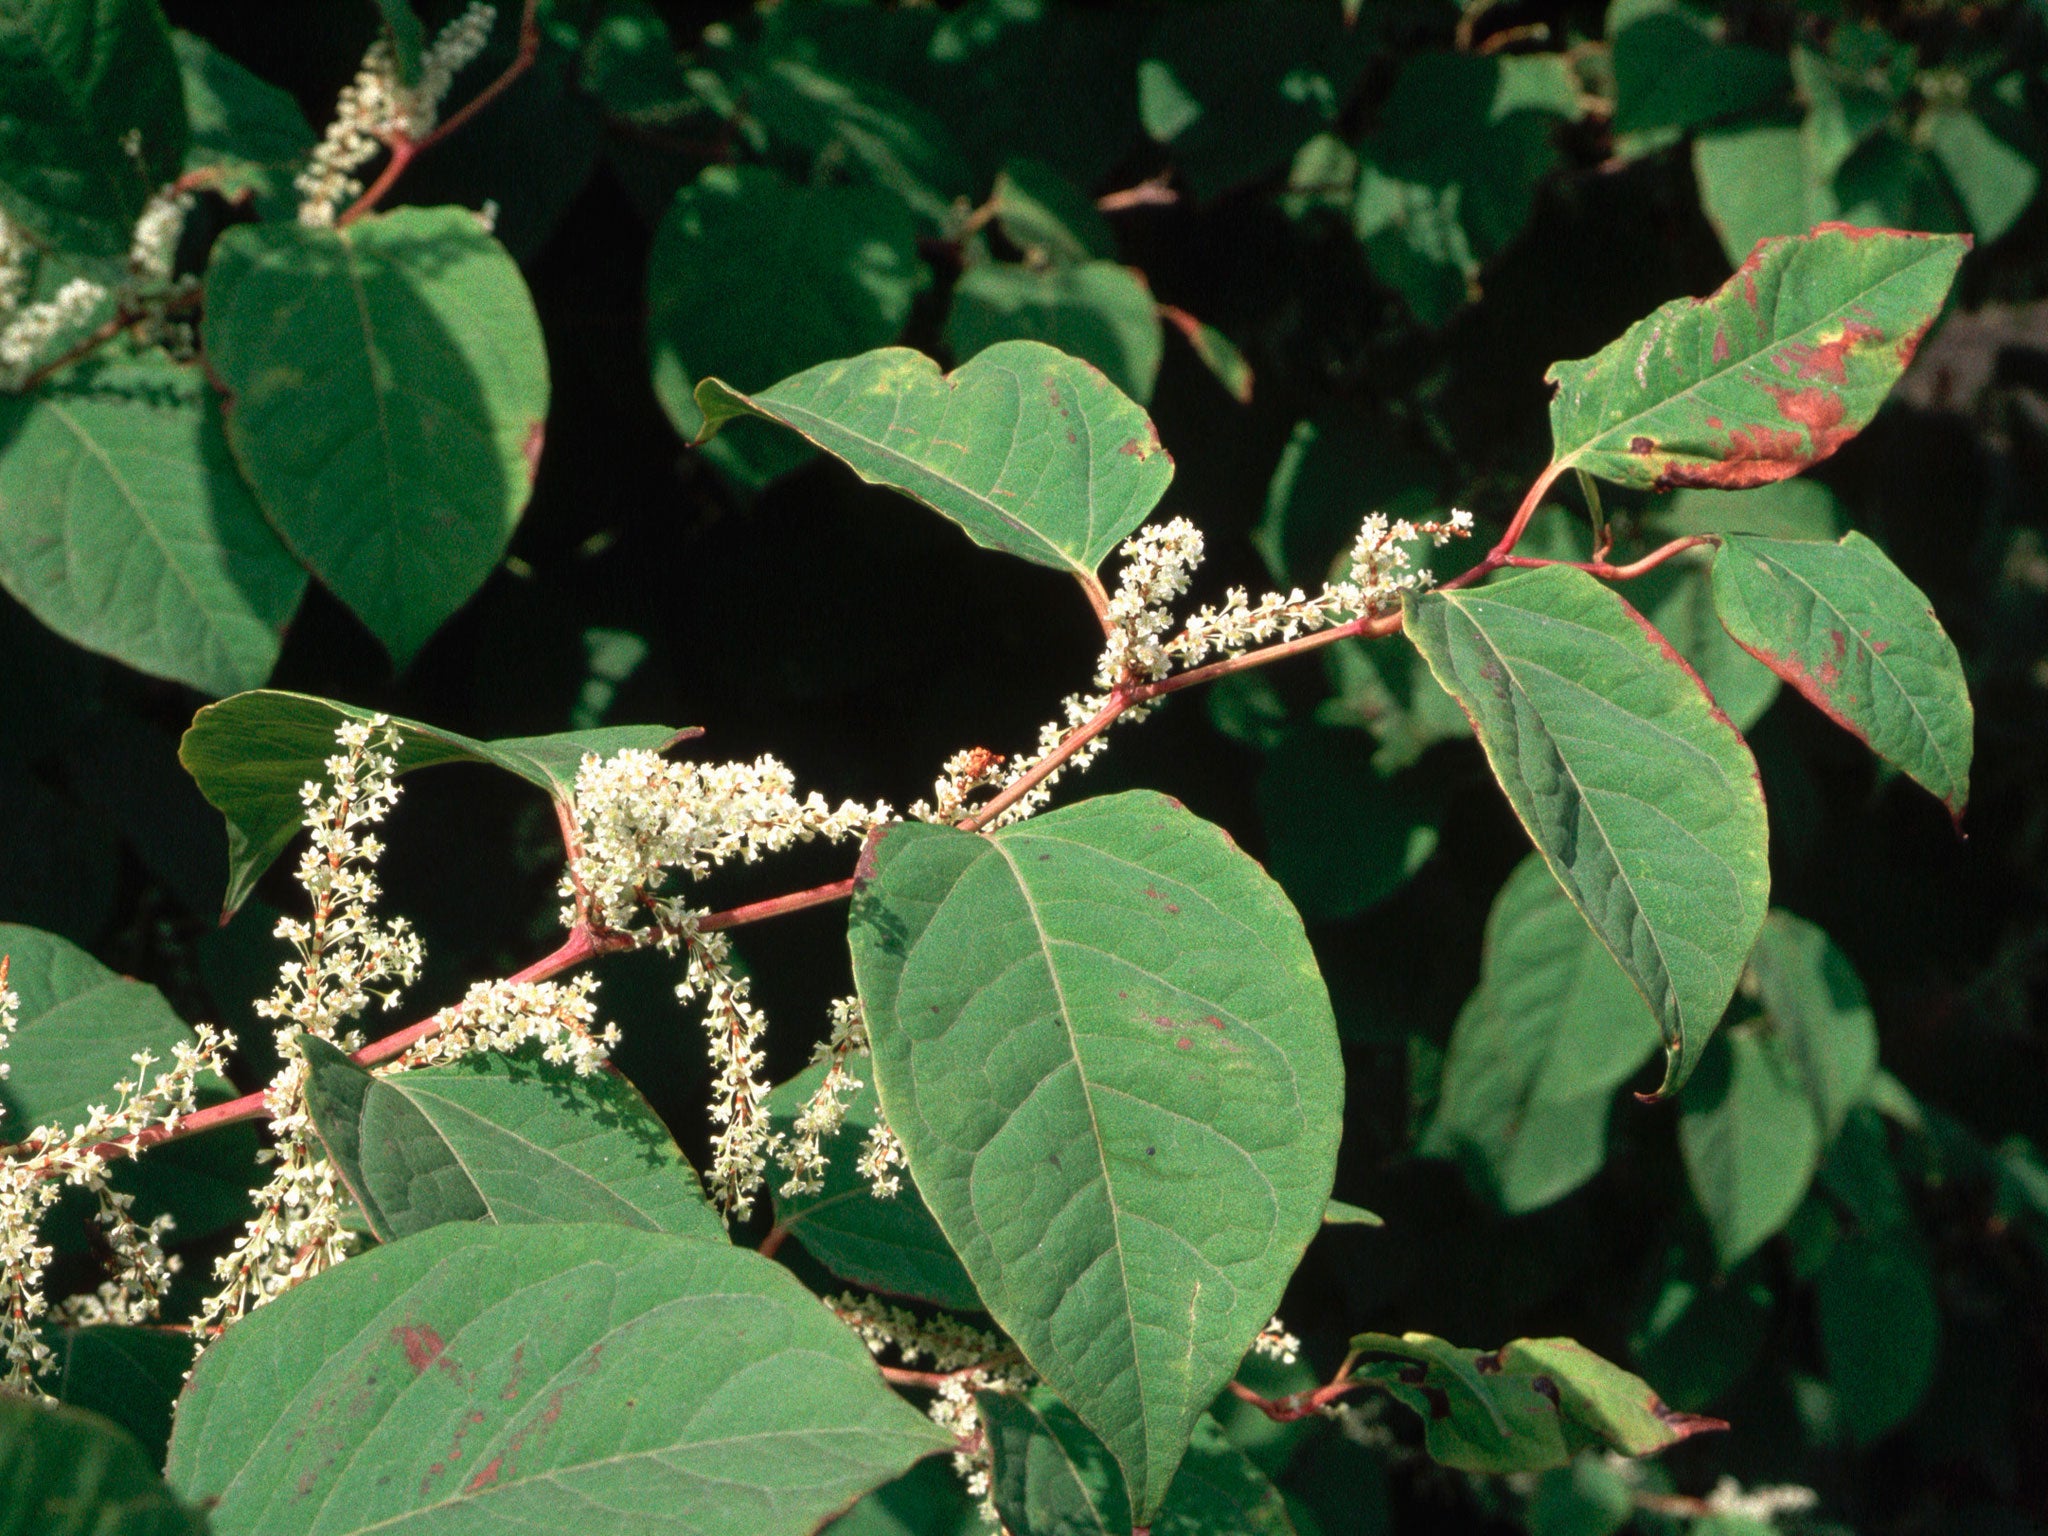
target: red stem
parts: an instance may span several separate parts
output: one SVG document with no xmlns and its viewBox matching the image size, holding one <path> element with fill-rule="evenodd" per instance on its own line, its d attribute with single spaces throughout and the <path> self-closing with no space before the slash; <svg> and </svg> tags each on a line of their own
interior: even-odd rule
<svg viewBox="0 0 2048 1536">
<path fill-rule="evenodd" d="M 848 898 L 853 893 L 854 881 L 851 877 L 839 881 L 713 913 L 701 918 L 696 925 L 699 931 L 714 931 L 743 925 Z"/>
<path fill-rule="evenodd" d="M 537 57 L 541 37 L 536 18 L 538 0 L 524 0 L 517 49 L 510 64 L 478 94 L 417 142 L 400 134 L 389 142 L 390 159 L 368 189 L 335 221 L 338 226 L 345 226 L 373 211 L 379 202 L 417 156 L 459 130 L 531 68 Z"/>
<path fill-rule="evenodd" d="M 1356 1355 L 1347 1356 L 1330 1382 L 1311 1390 L 1287 1395 L 1277 1399 L 1266 1398 L 1234 1379 L 1228 1386 L 1234 1395 L 1256 1408 L 1275 1422 L 1288 1423 L 1313 1416 L 1330 1403 L 1368 1383 L 1350 1378 L 1350 1372 L 1356 1360 Z"/>
<path fill-rule="evenodd" d="M 1501 563 L 1509 567 L 1528 568 L 1561 565 L 1610 580 L 1629 580 L 1644 574 L 1684 551 L 1704 545 L 1717 545 L 1720 541 L 1717 535 L 1705 534 L 1675 539 L 1633 562 L 1617 566 L 1601 559 L 1584 562 L 1552 560 L 1532 557 L 1504 556 Z"/>
</svg>

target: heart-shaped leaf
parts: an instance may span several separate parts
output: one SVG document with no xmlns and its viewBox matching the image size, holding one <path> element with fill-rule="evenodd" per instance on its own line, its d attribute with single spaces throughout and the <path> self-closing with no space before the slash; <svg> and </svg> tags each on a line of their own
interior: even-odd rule
<svg viewBox="0 0 2048 1536">
<path fill-rule="evenodd" d="M 905 1187 L 889 1198 L 876 1198 L 855 1165 L 864 1137 L 882 1118 L 870 1071 L 856 1064 L 863 1086 L 846 1097 L 846 1115 L 839 1133 L 823 1145 L 829 1160 L 820 1190 L 807 1194 L 775 1193 L 775 1221 L 833 1274 L 869 1289 L 924 1300 L 954 1311 L 980 1311 L 982 1303 L 967 1275 L 914 1187 Z M 774 1129 L 789 1135 L 797 1115 L 822 1082 L 826 1069 L 821 1063 L 771 1091 L 766 1100 Z"/>
<path fill-rule="evenodd" d="M 1959 655 L 1924 595 L 1871 540 L 1853 530 L 1833 544 L 1726 535 L 1713 567 L 1713 592 L 1720 618 L 1731 637 L 1824 712 L 1942 800 L 1959 817 L 1967 800 L 1975 721 Z"/>
<path fill-rule="evenodd" d="M 399 664 L 406 664 L 497 567 L 532 489 L 549 403 L 549 374 L 538 319 L 518 266 L 468 209 L 409 207 L 334 229 L 285 222 L 235 225 L 214 246 L 207 273 L 204 342 L 209 366 L 227 392 L 228 441 L 275 528 L 322 582 L 368 626 Z"/>
<path fill-rule="evenodd" d="M 849 934 L 883 1112 L 905 1148 L 912 1177 L 991 1314 L 1045 1380 L 1106 1443 L 1123 1468 L 1141 1524 L 1158 1510 L 1195 1425 L 1268 1319 L 1326 1208 L 1333 1172 L 1343 1084 L 1333 1017 L 1299 920 L 1276 885 L 1218 829 L 1156 793 L 1130 792 L 1078 804 L 985 836 L 914 822 L 880 831 L 861 858 Z"/>
<path fill-rule="evenodd" d="M 146 672 L 218 695 L 263 684 L 277 659 L 282 631 L 304 592 L 307 576 L 267 524 L 227 450 L 210 392 L 197 371 L 154 356 L 80 371 L 28 398 L 0 398 L 0 585 L 65 638 Z"/>
<path fill-rule="evenodd" d="M 1489 915 L 1480 983 L 1460 1012 L 1448 1046 L 1437 1109 L 1419 1148 L 1423 1155 L 1459 1158 L 1479 1185 L 1510 1213 L 1534 1210 L 1564 1196 L 1598 1171 L 1606 1156 L 1606 1129 L 1612 1093 L 1656 1051 L 1659 1031 L 1641 996 L 1550 874 L 1540 855 L 1530 855 L 1511 875 Z"/>
<path fill-rule="evenodd" d="M 374 712 L 318 697 L 277 690 L 256 690 L 201 708 L 180 743 L 179 758 L 209 802 L 226 816 L 229 837 L 230 869 L 223 916 L 232 915 L 302 825 L 301 784 L 323 778 L 325 760 L 335 752 L 335 728 L 346 720 L 369 720 Z M 662 750 L 691 733 L 657 725 L 606 727 L 544 736 L 483 741 L 412 720 L 393 717 L 402 741 L 395 755 L 398 774 L 446 762 L 489 762 L 539 787 L 558 803 L 568 803 L 583 753 L 607 755 L 629 748 Z"/>
<path fill-rule="evenodd" d="M 994 345 L 944 376 L 928 357 L 906 348 L 886 348 L 807 370 L 750 396 L 714 378 L 698 384 L 696 398 L 706 423 L 700 442 L 734 418 L 753 415 L 781 423 L 848 464 L 863 480 L 900 491 L 954 521 L 978 544 L 1087 578 L 1162 498 L 1174 470 L 1149 417 L 1095 368 L 1038 341 L 1009 341 Z"/>
<path fill-rule="evenodd" d="M 611 1225 L 444 1225 L 374 1250 L 319 1276 L 235 1325 L 203 1354 L 180 1404 L 166 1472 L 173 1489 L 208 1506 L 216 1536 L 342 1536 L 409 1525 L 501 1535 L 588 1525 L 670 1536 L 715 1530 L 807 1536 L 831 1514 L 952 1440 L 886 1387 L 865 1347 L 780 1266 L 725 1243 Z"/>
<path fill-rule="evenodd" d="M 1368 1357 L 1352 1374 L 1375 1382 L 1422 1417 L 1427 1451 L 1438 1462 L 1463 1471 L 1498 1474 L 1544 1470 L 1565 1465 L 1581 1450 L 1614 1450 L 1633 1457 L 1651 1454 L 1698 1433 L 1728 1428 L 1722 1421 L 1671 1411 L 1643 1381 L 1568 1338 L 1518 1339 L 1493 1352 L 1466 1351 L 1428 1334 L 1364 1334 L 1352 1339 L 1352 1349 Z"/>
<path fill-rule="evenodd" d="M 614 1222 L 631 1227 L 724 1239 L 724 1226 L 705 1200 L 696 1174 L 653 1111 L 625 1079 L 604 1072 L 581 1078 L 567 1068 L 489 1052 L 452 1065 L 374 1076 L 326 1041 L 307 1035 L 299 1043 L 308 1065 L 306 1104 L 316 1130 L 380 1241 L 391 1241 L 448 1221 L 531 1222 Z"/>
<path fill-rule="evenodd" d="M 1661 489 L 1687 485 L 1733 489 L 1783 479 L 1827 457 L 1869 423 L 1939 311 L 1969 243 L 1968 237 L 1914 234 L 1826 223 L 1809 235 L 1762 240 L 1736 273 L 1710 297 L 1666 303 L 1589 359 L 1556 363 L 1545 376 L 1558 387 L 1550 405 L 1555 461 L 1624 485 Z"/>
<path fill-rule="evenodd" d="M 1660 1093 L 1671 1093 L 1690 1073 L 1732 994 L 1768 905 L 1767 827 L 1761 790 L 1749 749 L 1677 654 L 1621 597 L 1581 571 L 1552 565 L 1480 587 L 1428 593 L 1406 604 L 1404 625 L 1440 682 L 1469 714 L 1496 777 L 1552 872 L 1651 1007 L 1667 1044 L 1667 1071 Z"/>
</svg>

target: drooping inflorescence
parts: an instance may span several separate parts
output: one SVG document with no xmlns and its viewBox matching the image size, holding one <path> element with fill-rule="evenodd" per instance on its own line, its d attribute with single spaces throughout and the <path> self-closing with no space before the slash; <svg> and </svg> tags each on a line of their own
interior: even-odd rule
<svg viewBox="0 0 2048 1536">
<path fill-rule="evenodd" d="M 391 41 L 381 35 L 367 50 L 356 75 L 338 96 L 333 117 L 294 185 L 300 194 L 299 222 L 314 227 L 328 226 L 365 188 L 356 173 L 381 150 L 401 141 L 418 141 L 433 131 L 439 119 L 439 109 L 457 74 L 480 55 L 490 38 L 497 14 L 495 6 L 475 0 L 421 50 L 417 80 L 408 86 L 401 79 Z"/>
<path fill-rule="evenodd" d="M 511 1052 L 530 1042 L 539 1044 L 543 1061 L 570 1068 L 579 1076 L 589 1076 L 604 1068 L 611 1047 L 621 1038 L 616 1024 L 595 1025 L 596 978 L 585 973 L 566 982 L 491 981 L 471 985 L 461 1003 L 435 1015 L 435 1029 L 411 1046 L 398 1060 L 399 1069 L 448 1063 L 481 1052 Z"/>
<path fill-rule="evenodd" d="M 311 918 L 281 917 L 274 933 L 292 944 L 298 958 L 282 965 L 277 989 L 255 1005 L 258 1015 L 279 1021 L 275 1042 L 285 1064 L 265 1090 L 273 1138 L 273 1176 L 255 1196 L 256 1212 L 233 1247 L 214 1267 L 222 1288 L 206 1302 L 195 1322 L 202 1336 L 344 1258 L 351 1238 L 344 1225 L 342 1182 L 313 1136 L 304 1101 L 305 1066 L 296 1042 L 303 1032 L 350 1050 L 362 1043 L 351 1024 L 375 999 L 388 1010 L 424 962 L 420 940 L 403 918 L 380 920 L 372 910 L 380 893 L 372 872 L 384 850 L 380 840 L 362 830 L 383 820 L 396 800 L 398 732 L 385 716 L 344 722 L 335 732 L 341 751 L 325 760 L 326 780 L 308 782 L 301 789 L 310 841 L 296 872 L 312 903 Z"/>
<path fill-rule="evenodd" d="M 148 1131 L 171 1130 L 196 1108 L 200 1077 L 222 1072 L 234 1039 L 210 1025 L 200 1025 L 193 1040 L 176 1043 L 167 1069 L 150 1076 L 159 1059 L 146 1050 L 133 1053 L 133 1075 L 111 1086 L 112 1103 L 90 1105 L 85 1120 L 73 1126 L 40 1125 L 0 1156 L 0 1354 L 6 1365 L 0 1383 L 19 1391 L 40 1392 L 37 1378 L 51 1366 L 52 1353 L 39 1334 L 40 1321 L 51 1312 L 42 1285 L 54 1249 L 41 1238 L 40 1224 L 66 1187 L 86 1190 L 95 1200 L 96 1217 L 112 1261 L 110 1274 L 95 1293 L 69 1299 L 54 1310 L 68 1320 L 143 1323 L 155 1316 L 178 1265 L 160 1246 L 172 1223 L 166 1214 L 141 1223 L 133 1216 L 133 1195 L 110 1186 L 110 1159 L 134 1148 L 134 1138 Z M 9 961 L 0 957 L 0 1047 L 4 1047 L 16 1027 L 20 997 L 6 987 Z"/>
</svg>

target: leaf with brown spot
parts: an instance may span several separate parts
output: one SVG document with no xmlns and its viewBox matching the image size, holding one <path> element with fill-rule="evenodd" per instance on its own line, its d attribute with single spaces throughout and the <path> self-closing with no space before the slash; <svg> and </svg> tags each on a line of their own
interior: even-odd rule
<svg viewBox="0 0 2048 1536">
<path fill-rule="evenodd" d="M 1724 286 L 1703 299 L 1678 299 L 1661 307 L 1591 358 L 1554 364 L 1546 377 L 1558 387 L 1550 405 L 1556 460 L 1620 484 L 1660 489 L 1683 485 L 1731 489 L 1761 485 L 1793 475 L 1830 455 L 1867 424 L 1912 357 L 1920 338 L 1939 311 L 1970 240 L 1965 236 L 1925 235 L 1824 223 L 1810 234 L 1762 241 Z"/>
<path fill-rule="evenodd" d="M 1474 1352 L 1430 1335 L 1366 1333 L 1352 1339 L 1352 1349 L 1370 1358 L 1352 1374 L 1374 1383 L 1423 1417 L 1427 1454 L 1444 1465 L 1468 1472 L 1499 1474 L 1540 1471 L 1565 1465 L 1581 1450 L 1611 1450 L 1630 1456 L 1650 1455 L 1697 1433 L 1728 1428 L 1723 1421 L 1672 1411 L 1645 1382 L 1568 1338 L 1518 1339 L 1493 1352 Z"/>
<path fill-rule="evenodd" d="M 1959 655 L 1924 595 L 1869 538 L 1852 531 L 1833 544 L 1728 535 L 1713 564 L 1713 593 L 1720 620 L 1732 637 L 1826 714 L 1932 793 L 1959 817 L 1967 801 L 1973 742 L 1973 711 Z"/>
<path fill-rule="evenodd" d="M 752 1536 L 807 1536 L 833 1514 L 952 1440 L 886 1387 L 865 1347 L 787 1272 L 754 1253 L 705 1239 L 603 1224 L 446 1225 L 377 1248 L 303 1284 L 242 1321 L 205 1351 L 180 1402 L 165 1476 L 175 1492 L 209 1508 L 214 1536 L 345 1536 L 371 1530 L 458 1530 L 478 1536 L 530 1536 L 534 1531 L 631 1531 L 653 1536 L 741 1530 Z"/>
</svg>

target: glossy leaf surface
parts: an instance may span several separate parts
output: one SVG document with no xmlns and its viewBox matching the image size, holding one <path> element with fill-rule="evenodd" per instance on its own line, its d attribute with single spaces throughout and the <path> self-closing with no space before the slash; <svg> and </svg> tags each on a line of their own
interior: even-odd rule
<svg viewBox="0 0 2048 1536">
<path fill-rule="evenodd" d="M 228 819 L 230 871 L 224 909 L 231 914 L 302 826 L 301 784 L 324 777 L 324 760 L 335 751 L 335 729 L 346 720 L 369 720 L 373 711 L 280 689 L 244 693 L 199 710 L 181 743 L 178 757 L 208 800 Z M 401 743 L 395 755 L 398 773 L 455 761 L 487 762 L 532 783 L 558 802 L 568 801 L 583 753 L 608 755 L 630 747 L 661 751 L 683 734 L 665 726 L 616 726 L 546 736 L 483 741 L 407 719 L 396 718 Z"/>
<path fill-rule="evenodd" d="M 161 11 L 154 0 L 10 0 L 0 15 L 0 97 L 8 106 L 0 116 L 0 208 L 39 243 L 99 255 L 125 254 L 132 225 L 152 192 L 176 176 L 185 147 L 186 127 L 178 71 Z"/>
<path fill-rule="evenodd" d="M 306 1103 L 316 1131 L 380 1241 L 391 1241 L 446 1222 L 600 1222 L 723 1240 L 725 1227 L 706 1202 L 697 1176 L 658 1118 L 625 1079 L 602 1072 L 581 1079 L 567 1068 L 491 1052 L 458 1063 L 375 1077 L 325 1041 L 307 1035 L 299 1042 L 308 1064 Z"/>
<path fill-rule="evenodd" d="M 1354 1337 L 1351 1347 L 1369 1357 L 1353 1374 L 1374 1381 L 1422 1417 L 1429 1456 L 1446 1466 L 1480 1474 L 1537 1471 L 1565 1465 L 1580 1450 L 1613 1450 L 1632 1457 L 1652 1454 L 1696 1433 L 1727 1428 L 1721 1421 L 1679 1413 L 1667 1407 L 1643 1381 L 1568 1338 L 1518 1339 L 1494 1352 L 1466 1351 L 1428 1334 L 1365 1334 Z"/>
<path fill-rule="evenodd" d="M 235 226 L 220 238 L 208 266 L 204 339 L 209 365 L 227 393 L 228 438 L 267 515 L 292 549 L 404 665 L 496 568 L 530 493 L 545 431 L 550 379 L 537 316 L 518 267 L 466 208 L 415 206 L 328 230 L 291 223 Z"/>
<path fill-rule="evenodd" d="M 1669 1053 L 1663 1093 L 1685 1081 L 1728 1002 L 1766 910 L 1769 885 L 1764 807 L 1753 758 L 1738 733 L 1715 709 L 1696 678 L 1622 598 L 1585 574 L 1558 565 L 1475 588 L 1431 593 L 1408 602 L 1404 628 L 1471 718 L 1495 775 L 1552 872 L 1655 1013 Z"/>
<path fill-rule="evenodd" d="M 805 1194 L 784 1194 L 780 1174 L 772 1174 L 776 1222 L 833 1274 L 870 1290 L 923 1300 L 956 1312 L 980 1311 L 982 1301 L 913 1184 L 906 1183 L 893 1197 L 877 1199 L 855 1165 L 866 1134 L 881 1118 L 871 1073 L 857 1062 L 852 1069 L 862 1078 L 862 1088 L 847 1096 L 845 1118 L 840 1133 L 823 1144 L 829 1161 L 820 1190 Z M 775 1130 L 790 1135 L 798 1112 L 816 1090 L 827 1069 L 820 1063 L 773 1089 L 766 1101 Z"/>
<path fill-rule="evenodd" d="M 869 1026 L 881 1105 L 907 1152 L 912 1177 L 989 1309 L 1041 1376 L 1109 1446 L 1126 1473 L 1141 1522 L 1157 1511 L 1194 1425 L 1266 1322 L 1326 1207 L 1333 1173 L 1342 1084 L 1334 1020 L 1298 920 L 1274 884 L 1218 830 L 1158 794 L 1131 792 L 1076 804 L 985 837 L 912 822 L 885 829 L 863 854 L 850 925 L 855 974 Z"/>
<path fill-rule="evenodd" d="M 1969 242 L 1959 238 L 1829 225 L 1807 235 L 1763 242 L 1727 283 L 1704 300 L 1678 299 L 1661 307 L 1591 358 L 1555 364 L 1545 376 L 1557 386 L 1550 408 L 1555 460 L 1624 485 L 1658 489 L 1688 485 L 1733 489 L 1782 479 L 1826 458 L 1870 421 L 1939 311 Z"/>
<path fill-rule="evenodd" d="M 707 436 L 732 419 L 751 414 L 782 423 L 848 464 L 863 480 L 898 490 L 954 521 L 978 544 L 1056 569 L 1089 575 L 1150 513 L 1165 492 L 1174 468 L 1147 414 L 1093 368 L 1037 341 L 998 342 L 949 375 L 914 350 L 889 348 L 809 370 L 749 396 L 714 378 L 697 387 Z"/>
<path fill-rule="evenodd" d="M 1706 1218 L 1723 1270 L 1734 1267 L 1785 1226 L 1807 1191 L 1822 1148 L 1820 1128 L 1793 1063 L 1756 1025 L 1732 1026 L 1712 1045 L 1680 1103 L 1679 1142 L 1694 1193 Z"/>
<path fill-rule="evenodd" d="M 181 1504 L 164 1485 L 140 1444 L 111 1421 L 76 1409 L 41 1405 L 11 1393 L 0 1396 L 0 1536 L 204 1536 L 210 1527 L 203 1516 Z"/>
<path fill-rule="evenodd" d="M 1657 1051 L 1657 1024 L 1640 994 L 1552 877 L 1540 856 L 1530 855 L 1511 874 L 1489 916 L 1480 983 L 1460 1013 L 1450 1040 L 1436 1112 L 1418 1148 L 1426 1155 L 1455 1157 L 1504 1210 L 1535 1210 L 1569 1193 L 1598 1171 L 1606 1156 L 1606 1128 L 1612 1094 Z"/>
<path fill-rule="evenodd" d="M 485 1534 L 627 1526 L 653 1536 L 746 1530 L 768 1536 L 808 1536 L 829 1514 L 951 1441 L 883 1384 L 864 1346 L 778 1265 L 722 1243 L 607 1225 L 449 1225 L 363 1253 L 241 1321 L 203 1355 L 180 1405 L 166 1476 L 185 1497 L 208 1500 L 218 1536 L 450 1528 Z"/>
<path fill-rule="evenodd" d="M 0 397 L 0 585 L 65 638 L 140 670 L 217 695 L 262 685 L 276 662 L 283 629 L 305 589 L 306 575 L 266 522 L 229 454 L 210 392 L 198 372 L 159 355 L 72 373 L 29 397 Z"/>
<path fill-rule="evenodd" d="M 1735 640 L 1829 716 L 1960 814 L 1967 801 L 1975 719 L 1959 655 L 1923 594 L 1870 539 L 1853 530 L 1833 544 L 1728 536 L 1714 562 L 1714 596 L 1722 622 Z"/>
</svg>

